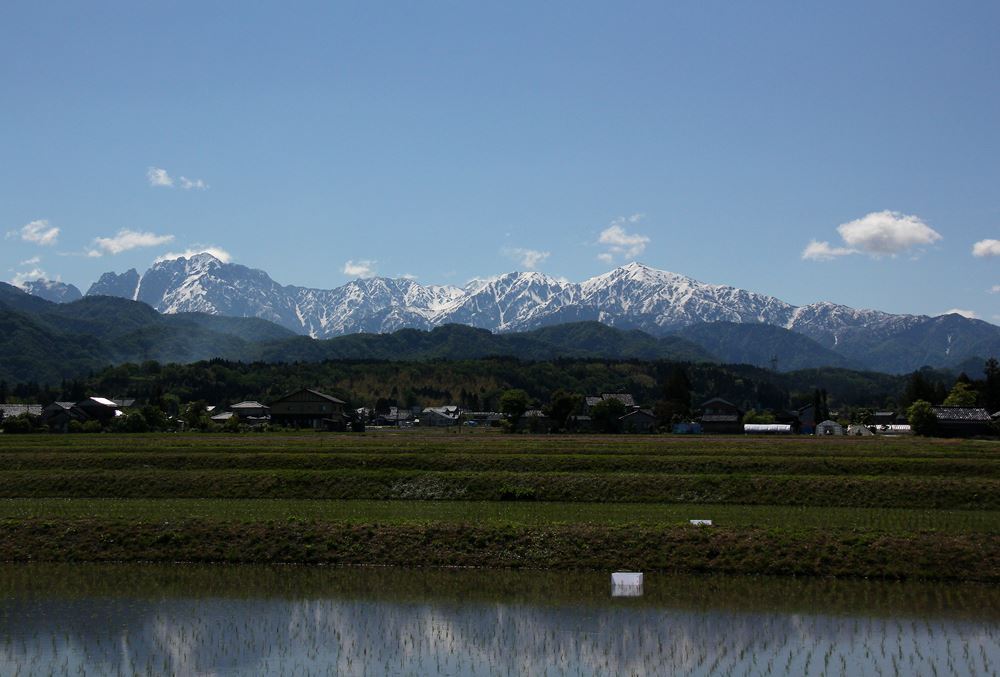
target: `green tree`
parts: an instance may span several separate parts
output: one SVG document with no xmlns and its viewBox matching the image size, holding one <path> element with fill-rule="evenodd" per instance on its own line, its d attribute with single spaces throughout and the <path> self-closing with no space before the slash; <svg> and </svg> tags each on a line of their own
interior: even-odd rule
<svg viewBox="0 0 1000 677">
<path fill-rule="evenodd" d="M 100 422 L 96 420 L 89 420 L 84 422 L 82 428 L 82 433 L 99 433 L 103 431 L 102 426 Z"/>
<path fill-rule="evenodd" d="M 621 432 L 622 424 L 620 420 L 627 410 L 626 405 L 619 400 L 614 398 L 610 398 L 601 401 L 591 408 L 590 413 L 594 429 L 598 432 L 607 433 L 616 433 Z"/>
<path fill-rule="evenodd" d="M 692 385 L 685 369 L 680 366 L 673 366 L 664 387 L 664 399 L 671 404 L 675 413 L 682 417 L 688 417 L 690 412 Z"/>
<path fill-rule="evenodd" d="M 240 431 L 240 420 L 238 415 L 234 415 L 227 419 L 223 425 L 223 429 L 227 432 L 232 433 L 236 433 Z"/>
<path fill-rule="evenodd" d="M 976 405 L 977 399 L 977 392 L 969 382 L 958 380 L 942 404 L 946 406 L 971 407 Z"/>
<path fill-rule="evenodd" d="M 991 413 L 995 412 L 1000 409 L 1000 363 L 995 357 L 991 357 L 986 362 L 984 366 L 985 380 L 983 384 L 983 404 L 988 408 Z"/>
<path fill-rule="evenodd" d="M 775 423 L 775 418 L 772 412 L 765 411 L 758 411 L 755 409 L 751 409 L 744 414 L 742 421 L 745 424 L 760 424 Z"/>
<path fill-rule="evenodd" d="M 163 411 L 158 406 L 146 405 L 141 408 L 140 412 L 146 421 L 151 431 L 162 431 L 167 429 L 169 425 L 167 418 Z"/>
<path fill-rule="evenodd" d="M 182 413 L 182 418 L 185 422 L 188 428 L 192 430 L 203 430 L 208 428 L 211 422 L 206 409 L 206 404 L 204 400 L 197 400 L 186 405 Z"/>
<path fill-rule="evenodd" d="M 521 389 L 509 389 L 504 391 L 500 398 L 500 410 L 506 416 L 512 427 L 516 427 L 520 419 L 528 408 L 529 398 L 527 393 Z"/>
<path fill-rule="evenodd" d="M 818 424 L 830 418 L 827 393 L 826 389 L 814 389 L 813 402 L 815 423 Z"/>
<path fill-rule="evenodd" d="M 924 400 L 916 400 L 907 410 L 907 418 L 913 432 L 918 435 L 929 436 L 933 434 L 936 426 L 937 419 L 931 404 Z"/>
<path fill-rule="evenodd" d="M 150 431 L 150 427 L 145 417 L 141 411 L 133 411 L 123 416 L 124 422 L 120 424 L 122 429 L 126 432 L 135 433 L 142 433 Z"/>
<path fill-rule="evenodd" d="M 579 412 L 583 403 L 583 398 L 580 394 L 561 389 L 554 392 L 548 404 L 543 408 L 543 412 L 552 420 L 555 426 L 556 430 L 566 430 L 568 418 Z"/>
<path fill-rule="evenodd" d="M 30 414 L 20 414 L 19 416 L 3 418 L 3 431 L 7 434 L 25 434 L 35 432 L 39 429 L 37 417 Z"/>
<path fill-rule="evenodd" d="M 667 378 L 662 391 L 663 397 L 654 404 L 654 413 L 660 426 L 666 426 L 689 419 L 691 415 L 691 396 L 692 388 L 690 380 L 685 369 L 679 366 L 673 366 Z"/>
</svg>

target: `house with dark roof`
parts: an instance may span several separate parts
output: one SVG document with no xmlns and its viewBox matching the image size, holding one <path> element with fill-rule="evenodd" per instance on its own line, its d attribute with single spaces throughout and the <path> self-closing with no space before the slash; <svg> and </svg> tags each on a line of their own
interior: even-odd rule
<svg viewBox="0 0 1000 677">
<path fill-rule="evenodd" d="M 346 430 L 346 417 L 344 413 L 345 401 L 313 389 L 304 388 L 288 394 L 270 403 L 270 416 L 273 423 L 289 427 L 302 428 L 309 428 L 317 430 Z"/>
<path fill-rule="evenodd" d="M 124 414 L 114 400 L 95 396 L 76 402 L 55 402 L 42 409 L 39 421 L 53 432 L 68 432 L 70 423 L 74 421 L 81 423 L 89 421 L 97 421 L 103 426 Z"/>
<path fill-rule="evenodd" d="M 628 393 L 604 393 L 598 396 L 586 396 L 584 399 L 584 413 L 589 414 L 594 406 L 604 401 L 613 399 L 619 401 L 629 410 L 638 408 L 632 395 Z"/>
<path fill-rule="evenodd" d="M 796 410 L 798 421 L 798 432 L 805 434 L 814 434 L 817 423 L 815 407 L 814 404 L 808 404 Z"/>
<path fill-rule="evenodd" d="M 458 425 L 460 421 L 461 412 L 458 406 L 452 405 L 445 405 L 447 406 L 431 407 L 424 408 L 420 413 L 419 424 L 423 426 L 428 426 L 437 427 Z"/>
<path fill-rule="evenodd" d="M 650 410 L 646 409 L 636 408 L 619 418 L 622 430 L 627 433 L 652 433 L 657 431 L 657 420 L 655 414 Z"/>
<path fill-rule="evenodd" d="M 499 427 L 504 419 L 502 412 L 484 411 L 465 411 L 462 416 L 466 423 L 473 422 L 478 426 L 493 427 Z"/>
<path fill-rule="evenodd" d="M 743 434 L 742 418 L 743 412 L 736 405 L 721 398 L 715 397 L 701 404 L 702 414 L 700 418 L 701 428 L 704 433 L 725 434 Z"/>
<path fill-rule="evenodd" d="M 997 434 L 992 424 L 992 419 L 988 411 L 983 408 L 948 406 L 935 406 L 931 407 L 937 419 L 935 426 L 934 435 L 944 437 L 958 437 L 989 436 Z"/>
<path fill-rule="evenodd" d="M 388 411 L 380 414 L 376 414 L 373 420 L 375 426 L 396 426 L 405 425 L 411 423 L 414 417 L 412 412 L 408 409 L 402 409 L 393 405 Z"/>
<path fill-rule="evenodd" d="M 869 424 L 876 427 L 903 424 L 907 423 L 905 413 L 899 413 L 889 410 L 879 410 L 872 413 Z"/>
<path fill-rule="evenodd" d="M 551 433 L 555 423 L 541 409 L 530 409 L 525 411 L 518 420 L 516 429 L 520 431 L 524 431 L 532 433 Z"/>
<path fill-rule="evenodd" d="M 93 396 L 77 402 L 73 407 L 84 412 L 88 420 L 99 420 L 103 426 L 115 418 L 122 415 L 122 413 L 117 404 L 112 400 L 103 397 Z"/>
</svg>

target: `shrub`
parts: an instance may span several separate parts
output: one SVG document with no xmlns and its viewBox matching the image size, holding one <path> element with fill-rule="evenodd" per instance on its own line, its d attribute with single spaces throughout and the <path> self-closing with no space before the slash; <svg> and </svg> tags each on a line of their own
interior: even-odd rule
<svg viewBox="0 0 1000 677">
<path fill-rule="evenodd" d="M 37 417 L 29 414 L 22 414 L 17 416 L 3 419 L 3 429 L 6 434 L 24 434 L 36 432 L 38 428 Z"/>
<path fill-rule="evenodd" d="M 936 427 L 937 419 L 930 403 L 923 400 L 917 400 L 907 409 L 907 418 L 911 426 L 912 431 L 917 435 L 928 436 L 932 435 Z"/>
</svg>

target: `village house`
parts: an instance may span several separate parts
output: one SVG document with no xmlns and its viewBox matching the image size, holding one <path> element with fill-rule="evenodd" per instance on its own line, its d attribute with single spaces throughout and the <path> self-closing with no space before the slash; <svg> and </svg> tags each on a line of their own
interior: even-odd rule
<svg viewBox="0 0 1000 677">
<path fill-rule="evenodd" d="M 935 435 L 945 437 L 963 437 L 996 435 L 989 412 L 983 408 L 948 406 L 933 406 L 933 411 L 937 419 L 934 431 Z"/>
<path fill-rule="evenodd" d="M 271 420 L 274 424 L 296 428 L 308 428 L 316 430 L 344 430 L 346 426 L 346 418 L 344 412 L 345 401 L 313 389 L 304 388 L 288 394 L 271 402 L 269 408 Z"/>
<path fill-rule="evenodd" d="M 462 416 L 466 423 L 473 423 L 478 426 L 487 427 L 499 427 L 504 418 L 502 413 L 489 411 L 466 411 Z"/>
<path fill-rule="evenodd" d="M 551 418 L 546 415 L 539 409 L 528 409 L 518 420 L 516 429 L 519 431 L 524 431 L 532 433 L 548 433 L 553 431 L 554 423 Z"/>
<path fill-rule="evenodd" d="M 115 418 L 122 415 L 122 413 L 115 401 L 105 398 L 96 396 L 87 398 L 76 403 L 74 407 L 85 414 L 87 420 L 96 420 L 105 425 Z"/>
<path fill-rule="evenodd" d="M 622 430 L 627 433 L 652 433 L 657 431 L 657 420 L 655 414 L 651 411 L 647 409 L 636 408 L 619 418 Z"/>
<path fill-rule="evenodd" d="M 375 426 L 403 426 L 411 424 L 414 418 L 413 413 L 408 409 L 391 406 L 387 412 L 375 415 L 373 422 Z"/>
<path fill-rule="evenodd" d="M 721 398 L 716 397 L 702 403 L 701 407 L 703 412 L 700 421 L 703 433 L 728 434 L 739 434 L 743 433 L 742 417 L 743 413 L 736 405 Z"/>
<path fill-rule="evenodd" d="M 45 407 L 40 415 L 40 423 L 46 426 L 51 432 L 68 432 L 70 422 L 75 420 L 82 423 L 87 418 L 82 411 L 74 409 L 75 402 L 57 401 Z"/>
<path fill-rule="evenodd" d="M 797 410 L 798 426 L 798 432 L 809 435 L 814 433 L 817 425 L 815 407 L 813 404 L 807 404 Z"/>
<path fill-rule="evenodd" d="M 72 422 L 84 423 L 90 421 L 96 421 L 104 426 L 123 414 L 116 401 L 101 397 L 90 397 L 78 402 L 58 401 L 43 408 L 39 415 L 39 422 L 53 432 L 68 432 Z"/>
<path fill-rule="evenodd" d="M 627 410 L 637 409 L 638 408 L 632 395 L 628 393 L 604 393 L 598 396 L 586 396 L 584 400 L 584 414 L 589 415 L 594 406 L 604 401 L 612 399 L 618 400 L 625 406 Z"/>
<path fill-rule="evenodd" d="M 593 423 L 592 418 L 588 415 L 573 415 L 568 417 L 566 425 L 568 432 L 577 433 L 588 433 L 592 431 L 593 427 Z"/>
<path fill-rule="evenodd" d="M 458 425 L 460 421 L 461 411 L 456 405 L 445 405 L 447 406 L 429 407 L 423 409 L 420 414 L 419 424 L 423 426 L 441 427 Z"/>
</svg>

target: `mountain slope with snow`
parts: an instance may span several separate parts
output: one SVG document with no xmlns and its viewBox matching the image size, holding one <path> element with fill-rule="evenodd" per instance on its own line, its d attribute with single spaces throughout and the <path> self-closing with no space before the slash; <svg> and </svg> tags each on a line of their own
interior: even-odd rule
<svg viewBox="0 0 1000 677">
<path fill-rule="evenodd" d="M 360 332 L 385 333 L 404 328 L 432 329 L 452 322 L 499 332 L 522 331 L 569 322 L 594 321 L 624 329 L 640 329 L 659 336 L 702 323 L 768 324 L 801 334 L 854 363 L 884 370 L 886 358 L 896 372 L 928 364 L 943 367 L 974 355 L 1000 354 L 1000 327 L 964 318 L 953 318 L 943 324 L 936 318 L 855 309 L 825 302 L 796 307 L 777 298 L 724 285 L 705 284 L 685 276 L 632 263 L 579 283 L 558 280 L 538 272 L 514 272 L 468 283 L 464 288 L 420 284 L 414 280 L 376 277 L 356 280 L 331 290 L 279 285 L 264 271 L 222 261 L 206 253 L 156 263 L 140 277 L 134 270 L 120 275 L 106 273 L 87 294 L 120 296 L 145 302 L 162 313 L 202 312 L 217 315 L 264 318 L 299 333 L 319 339 Z"/>
</svg>

